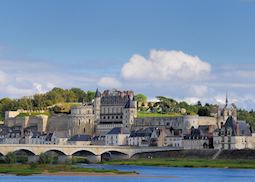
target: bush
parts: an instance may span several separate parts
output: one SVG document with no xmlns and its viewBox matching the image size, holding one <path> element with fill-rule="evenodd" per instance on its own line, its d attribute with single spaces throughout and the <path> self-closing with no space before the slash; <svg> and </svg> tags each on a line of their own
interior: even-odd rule
<svg viewBox="0 0 255 182">
<path fill-rule="evenodd" d="M 28 162 L 28 157 L 26 156 L 16 156 L 16 162 L 19 163 L 24 164 Z"/>
<path fill-rule="evenodd" d="M 15 154 L 12 152 L 11 152 L 7 153 L 7 155 L 5 157 L 5 159 L 6 163 L 13 164 L 17 162 L 17 158 Z"/>
<path fill-rule="evenodd" d="M 90 162 L 84 157 L 73 156 L 72 159 L 72 164 L 83 163 L 89 164 Z"/>
<path fill-rule="evenodd" d="M 39 155 L 39 163 L 42 164 L 56 164 L 58 161 L 58 157 L 56 156 L 48 155 L 43 153 Z"/>
</svg>

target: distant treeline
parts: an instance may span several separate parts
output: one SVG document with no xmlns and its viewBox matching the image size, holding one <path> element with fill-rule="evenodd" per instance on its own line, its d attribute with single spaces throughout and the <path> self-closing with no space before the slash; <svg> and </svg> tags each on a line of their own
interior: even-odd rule
<svg viewBox="0 0 255 182">
<path fill-rule="evenodd" d="M 46 109 L 46 108 L 55 104 L 62 103 L 84 102 L 90 101 L 94 98 L 95 92 L 91 91 L 86 91 L 86 92 L 78 88 L 67 89 L 57 88 L 53 88 L 52 90 L 44 94 L 36 94 L 30 97 L 23 97 L 19 99 L 16 99 L 4 98 L 0 100 L 0 120 L 4 119 L 4 115 L 5 111 L 15 111 L 19 109 L 30 110 L 39 110 Z"/>
</svg>

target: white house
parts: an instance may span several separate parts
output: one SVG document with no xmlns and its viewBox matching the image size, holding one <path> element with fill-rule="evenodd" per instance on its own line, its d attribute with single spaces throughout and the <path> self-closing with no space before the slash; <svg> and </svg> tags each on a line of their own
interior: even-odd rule
<svg viewBox="0 0 255 182">
<path fill-rule="evenodd" d="M 118 127 L 114 128 L 105 135 L 105 145 L 112 145 L 116 146 L 127 145 L 128 143 L 128 138 L 130 134 L 129 131 L 125 128 Z"/>
<path fill-rule="evenodd" d="M 55 144 L 59 145 L 63 145 L 67 144 L 67 142 L 70 137 L 69 133 L 67 132 L 69 131 L 55 131 L 54 133 L 53 131 L 52 139 L 52 143 Z"/>
</svg>

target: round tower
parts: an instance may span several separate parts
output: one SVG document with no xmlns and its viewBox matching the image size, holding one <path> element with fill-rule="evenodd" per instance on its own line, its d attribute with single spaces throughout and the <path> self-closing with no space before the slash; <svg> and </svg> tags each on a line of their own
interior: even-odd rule
<svg viewBox="0 0 255 182">
<path fill-rule="evenodd" d="M 94 103 L 94 108 L 95 120 L 95 124 L 99 124 L 100 120 L 101 103 L 101 94 L 98 89 L 98 87 L 95 94 Z"/>
<path fill-rule="evenodd" d="M 134 120 L 137 116 L 136 101 L 135 101 L 129 97 L 129 98 L 123 110 L 123 127 L 125 127 L 130 129 L 133 124 L 134 124 Z"/>
</svg>

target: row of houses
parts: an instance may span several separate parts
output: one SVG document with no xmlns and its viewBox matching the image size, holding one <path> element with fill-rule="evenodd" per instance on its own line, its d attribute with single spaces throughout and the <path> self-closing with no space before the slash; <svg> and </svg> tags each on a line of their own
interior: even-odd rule
<svg viewBox="0 0 255 182">
<path fill-rule="evenodd" d="M 67 144 L 72 145 L 90 145 L 91 143 L 91 137 L 87 135 L 78 135 L 70 136 L 70 134 L 66 131 L 56 131 L 52 133 L 48 133 L 38 132 L 37 127 L 35 126 L 29 127 L 24 130 L 24 134 L 22 134 L 22 130 L 21 127 L 8 127 L 3 125 L 1 126 L 0 127 L 0 144 L 37 144 L 44 145 L 42 144 L 49 145 L 63 145 Z"/>
<path fill-rule="evenodd" d="M 105 145 L 118 145 L 139 146 L 143 147 L 148 146 L 154 146 L 163 147 L 167 146 L 179 148 L 190 149 L 205 149 L 209 148 L 230 150 L 235 149 L 255 149 L 255 134 L 252 130 L 250 126 L 244 121 L 236 121 L 231 115 L 220 129 L 215 126 L 206 125 L 200 126 L 197 128 L 191 127 L 189 134 L 184 135 L 181 129 L 167 128 L 160 129 L 151 127 L 145 128 L 130 132 L 125 129 L 119 128 L 115 128 L 105 135 Z"/>
<path fill-rule="evenodd" d="M 120 146 L 130 146 L 147 147 L 151 146 L 164 147 L 171 147 L 189 149 L 205 149 L 209 148 L 220 149 L 255 149 L 255 135 L 247 123 L 243 121 L 236 121 L 231 115 L 224 124 L 219 129 L 212 125 L 202 125 L 197 128 L 192 127 L 188 133 L 183 133 L 182 129 L 170 127 L 163 128 L 151 127 L 142 128 L 130 131 L 126 128 L 117 127 L 108 132 L 105 136 L 90 136 L 85 134 L 72 136 L 66 131 L 56 131 L 52 133 L 44 133 L 38 132 L 38 128 L 35 126 L 31 126 L 22 131 L 21 127 L 8 127 L 4 125 L 0 125 L 0 144 L 24 144 L 67 145 L 97 145 Z"/>
</svg>

